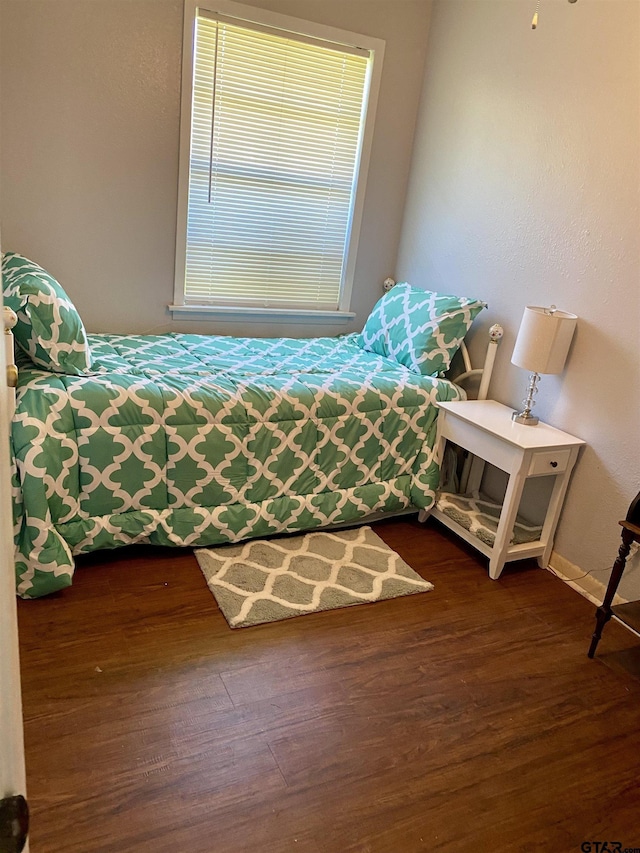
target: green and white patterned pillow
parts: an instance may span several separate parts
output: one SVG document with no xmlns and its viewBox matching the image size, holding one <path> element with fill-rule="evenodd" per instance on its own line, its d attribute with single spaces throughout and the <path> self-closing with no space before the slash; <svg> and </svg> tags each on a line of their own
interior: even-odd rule
<svg viewBox="0 0 640 853">
<path fill-rule="evenodd" d="M 397 284 L 377 302 L 367 320 L 361 335 L 361 345 L 366 350 L 393 359 L 417 373 L 429 376 L 437 376 L 445 373 L 477 314 L 485 307 L 485 303 L 476 299 L 440 294 L 415 288 L 405 282 Z"/>
<path fill-rule="evenodd" d="M 85 373 L 91 366 L 90 352 L 83 323 L 75 307 L 59 283 L 39 265 L 16 253 L 8 252 L 2 257 L 2 279 L 4 303 L 16 312 L 19 321 L 13 331 L 18 344 L 36 365 L 59 373 L 77 375 Z"/>
</svg>

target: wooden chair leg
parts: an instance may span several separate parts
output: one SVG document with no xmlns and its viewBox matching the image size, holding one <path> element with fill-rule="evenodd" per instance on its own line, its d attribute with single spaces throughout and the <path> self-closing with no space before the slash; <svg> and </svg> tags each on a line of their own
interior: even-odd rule
<svg viewBox="0 0 640 853">
<path fill-rule="evenodd" d="M 611 617 L 612 613 L 611 606 L 625 568 L 631 545 L 635 538 L 633 532 L 623 528 L 622 535 L 622 542 L 619 548 L 618 555 L 614 564 L 603 603 L 597 610 L 596 624 L 588 654 L 588 658 L 593 658 L 604 627 Z"/>
<path fill-rule="evenodd" d="M 611 617 L 611 611 L 602 606 L 597 609 L 596 624 L 588 653 L 588 657 L 592 659 L 594 657 L 597 646 L 601 638 L 602 632 L 604 627 Z"/>
</svg>

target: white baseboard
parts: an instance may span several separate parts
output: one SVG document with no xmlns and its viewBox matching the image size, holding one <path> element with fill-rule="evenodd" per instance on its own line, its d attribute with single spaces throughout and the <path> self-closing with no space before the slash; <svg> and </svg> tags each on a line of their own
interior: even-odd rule
<svg viewBox="0 0 640 853">
<path fill-rule="evenodd" d="M 556 552 L 552 550 L 549 569 L 571 587 L 597 606 L 602 603 L 606 589 L 605 584 L 584 571 L 579 567 L 573 564 Z M 613 604 L 627 603 L 627 599 L 616 594 Z"/>
</svg>

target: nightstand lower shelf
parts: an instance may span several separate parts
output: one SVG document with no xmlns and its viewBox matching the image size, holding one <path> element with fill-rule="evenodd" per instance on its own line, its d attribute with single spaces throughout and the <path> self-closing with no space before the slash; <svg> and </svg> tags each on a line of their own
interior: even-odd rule
<svg viewBox="0 0 640 853">
<path fill-rule="evenodd" d="M 437 497 L 435 509 L 432 514 L 444 515 L 458 526 L 460 526 L 479 539 L 491 548 L 495 545 L 496 536 L 502 510 L 502 505 L 494 502 L 484 494 L 460 494 L 441 491 Z M 516 545 L 539 542 L 542 532 L 542 525 L 533 524 L 521 516 L 517 514 L 509 545 Z"/>
<path fill-rule="evenodd" d="M 491 560 L 495 558 L 495 541 L 497 528 L 502 508 L 499 504 L 492 503 L 481 499 L 480 503 L 496 511 L 494 531 L 487 527 L 485 513 L 476 513 L 474 505 L 479 501 L 471 496 L 441 493 L 429 515 L 439 521 L 462 539 Z M 541 541 L 542 527 L 530 525 L 518 516 L 515 524 L 511 540 L 503 555 L 497 576 L 501 572 L 503 564 L 510 561 L 541 557 L 545 552 L 545 543 Z M 462 511 L 457 507 L 461 504 L 469 506 L 467 512 Z"/>
</svg>

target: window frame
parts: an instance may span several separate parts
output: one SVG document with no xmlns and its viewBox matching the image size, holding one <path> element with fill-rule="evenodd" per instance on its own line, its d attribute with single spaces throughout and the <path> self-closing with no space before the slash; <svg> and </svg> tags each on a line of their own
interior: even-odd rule
<svg viewBox="0 0 640 853">
<path fill-rule="evenodd" d="M 174 299 L 169 307 L 173 315 L 195 316 L 214 319 L 220 317 L 254 320 L 294 321 L 317 323 L 346 323 L 356 315 L 350 309 L 357 254 L 363 215 L 367 181 L 381 78 L 385 42 L 377 38 L 366 36 L 235 2 L 235 0 L 211 0 L 207 2 L 185 0 L 184 11 L 180 134 Z M 270 308 L 192 303 L 186 301 L 185 280 L 187 248 L 187 224 L 190 163 L 195 20 L 199 9 L 237 19 L 240 26 L 244 22 L 291 32 L 312 38 L 367 49 L 371 55 L 371 65 L 360 154 L 356 167 L 355 189 L 352 216 L 348 228 L 344 270 L 337 310 L 322 310 L 306 308 Z"/>
</svg>

